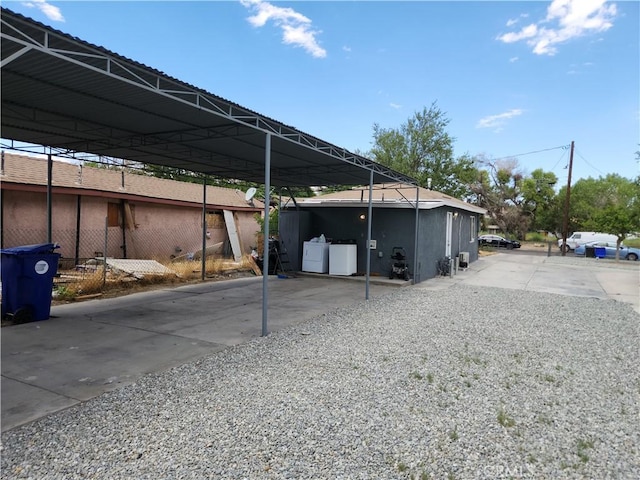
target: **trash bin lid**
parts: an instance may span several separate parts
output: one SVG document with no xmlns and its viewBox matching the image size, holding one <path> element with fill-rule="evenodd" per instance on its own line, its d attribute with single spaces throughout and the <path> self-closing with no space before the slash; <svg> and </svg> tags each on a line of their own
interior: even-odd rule
<svg viewBox="0 0 640 480">
<path fill-rule="evenodd" d="M 55 243 L 44 243 L 40 244 L 29 245 L 14 247 L 9 248 L 0 250 L 0 253 L 10 255 L 22 255 L 45 254 L 52 253 L 54 249 L 61 247 Z"/>
</svg>

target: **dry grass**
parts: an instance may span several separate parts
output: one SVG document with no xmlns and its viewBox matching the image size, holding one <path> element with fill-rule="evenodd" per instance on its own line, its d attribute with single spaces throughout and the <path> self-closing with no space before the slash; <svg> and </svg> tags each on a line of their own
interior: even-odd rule
<svg viewBox="0 0 640 480">
<path fill-rule="evenodd" d="M 141 278 L 137 278 L 132 275 L 107 269 L 106 276 L 102 266 L 96 266 L 95 270 L 87 271 L 68 270 L 59 272 L 60 276 L 56 280 L 54 284 L 56 302 L 81 300 L 98 296 L 115 296 L 162 287 L 169 285 L 177 285 L 198 282 L 202 277 L 202 260 L 186 260 L 177 262 L 158 262 L 174 273 L 158 274 L 146 274 Z M 205 277 L 211 279 L 235 276 L 253 275 L 252 258 L 248 255 L 244 255 L 240 262 L 218 257 L 208 257 L 205 262 Z"/>
</svg>

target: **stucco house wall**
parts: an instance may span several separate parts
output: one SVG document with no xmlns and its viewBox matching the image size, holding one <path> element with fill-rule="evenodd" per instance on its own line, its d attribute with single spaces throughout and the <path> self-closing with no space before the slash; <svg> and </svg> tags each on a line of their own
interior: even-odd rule
<svg viewBox="0 0 640 480">
<path fill-rule="evenodd" d="M 52 240 L 62 247 L 58 250 L 64 258 L 80 259 L 103 255 L 105 248 L 105 229 L 107 245 L 106 255 L 117 258 L 135 258 L 165 261 L 174 256 L 195 252 L 202 248 L 202 202 L 202 185 L 192 184 L 131 174 L 123 177 L 120 172 L 84 167 L 54 161 L 51 210 Z M 1 248 L 47 242 L 47 228 L 46 160 L 5 153 L 0 179 L 1 195 L 0 210 L 2 223 Z M 246 203 L 243 192 L 211 186 L 207 187 L 207 247 L 226 241 L 228 237 L 222 210 L 229 210 L 233 212 L 243 253 L 249 253 L 256 240 L 256 233 L 260 228 L 254 216 L 261 212 L 262 204 L 255 200 L 253 205 Z M 81 174 L 82 184 L 78 181 Z"/>
</svg>

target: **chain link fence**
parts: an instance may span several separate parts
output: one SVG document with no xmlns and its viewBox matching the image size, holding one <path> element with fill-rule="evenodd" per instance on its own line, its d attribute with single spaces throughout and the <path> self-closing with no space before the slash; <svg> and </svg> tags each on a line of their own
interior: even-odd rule
<svg viewBox="0 0 640 480">
<path fill-rule="evenodd" d="M 235 262 L 226 229 L 213 225 L 205 231 L 204 268 L 203 274 L 203 232 L 200 225 L 182 225 L 178 228 L 148 228 L 124 229 L 119 226 L 109 227 L 106 221 L 103 229 L 84 229 L 78 230 L 52 229 L 52 242 L 60 245 L 56 252 L 60 254 L 58 273 L 54 280 L 54 297 L 60 300 L 82 299 L 120 291 L 133 291 L 152 284 L 179 284 L 207 278 L 226 277 L 242 274 L 261 274 L 251 256 L 245 253 L 240 261 Z M 8 229 L 2 231 L 4 249 L 13 246 L 47 243 L 47 229 Z"/>
</svg>

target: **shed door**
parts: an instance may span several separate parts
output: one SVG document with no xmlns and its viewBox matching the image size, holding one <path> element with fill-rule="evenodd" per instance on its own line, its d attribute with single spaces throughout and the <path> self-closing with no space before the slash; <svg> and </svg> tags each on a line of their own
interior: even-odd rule
<svg viewBox="0 0 640 480">
<path fill-rule="evenodd" d="M 453 226 L 453 212 L 447 212 L 446 229 L 446 239 L 445 252 L 445 256 L 451 257 L 452 230 Z"/>
</svg>

